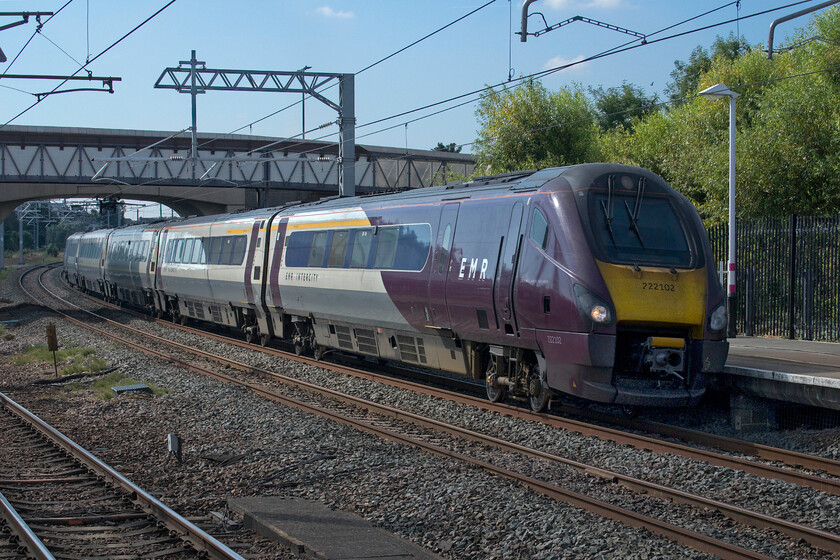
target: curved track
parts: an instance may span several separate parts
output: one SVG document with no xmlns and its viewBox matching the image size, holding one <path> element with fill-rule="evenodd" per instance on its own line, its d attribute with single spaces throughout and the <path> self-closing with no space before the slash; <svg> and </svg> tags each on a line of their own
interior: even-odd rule
<svg viewBox="0 0 840 560">
<path fill-rule="evenodd" d="M 660 453 L 668 453 L 706 462 L 719 466 L 739 470 L 765 478 L 776 479 L 840 496 L 840 461 L 659 423 L 631 418 L 624 418 L 582 409 L 563 408 L 562 413 L 592 420 L 588 422 L 554 414 L 536 413 L 526 408 L 504 403 L 492 403 L 485 398 L 463 393 L 475 384 L 463 379 L 434 376 L 432 386 L 352 366 L 352 359 L 339 363 L 312 359 L 272 347 L 262 347 L 228 336 L 157 319 L 155 321 L 180 330 L 281 358 L 326 368 L 333 371 L 488 410 L 541 423 L 605 440 Z M 750 456 L 777 463 L 773 464 L 730 455 L 729 452 Z M 457 390 L 442 389 L 439 385 L 448 385 L 450 380 Z M 111 306 L 151 321 L 148 316 Z M 674 440 L 696 444 L 705 448 L 692 447 Z M 410 372 L 415 377 L 423 377 L 417 372 Z M 633 433 L 627 429 L 639 431 L 643 434 Z M 801 468 L 819 473 L 803 472 Z M 87 296 L 101 304 L 101 300 Z M 234 362 L 226 365 L 237 367 Z M 721 453 L 714 450 L 721 450 L 729 453 Z M 664 439 L 645 434 L 657 435 Z"/>
<path fill-rule="evenodd" d="M 145 339 L 145 343 L 122 340 L 126 344 L 217 379 L 244 385 L 264 397 L 344 423 L 387 439 L 415 446 L 430 452 L 464 461 L 498 475 L 513 479 L 541 493 L 635 527 L 643 527 L 697 549 L 706 551 L 724 558 L 762 558 L 762 555 L 608 503 L 525 474 L 517 469 L 503 468 L 485 460 L 476 452 L 462 452 L 465 440 L 482 446 L 490 446 L 520 457 L 533 458 L 607 480 L 652 496 L 663 497 L 700 508 L 713 508 L 727 516 L 754 526 L 771 528 L 829 551 L 840 552 L 840 538 L 836 535 L 727 504 L 718 502 L 566 459 L 400 410 L 340 393 L 185 346 L 112 322 L 119 327 Z M 295 398 L 259 384 L 248 383 L 150 347 L 160 344 L 175 348 L 179 355 L 188 353 L 284 384 L 306 392 L 304 396 Z M 450 398 L 515 415 L 527 417 L 569 429 L 568 420 L 533 414 L 518 408 L 492 405 L 485 400 L 475 401 L 460 395 Z M 638 437 L 576 422 L 571 429 L 618 441 L 626 437 Z M 673 452 L 670 444 L 647 438 L 637 446 L 659 452 Z M 347 367 L 318 362 L 320 366 L 347 372 Z M 458 443 L 446 445 L 438 443 L 443 433 Z M 99 329 L 93 329 L 113 338 L 123 338 Z M 312 363 L 309 359 L 283 355 L 292 359 Z M 368 377 L 372 374 L 355 371 L 353 375 Z M 440 391 L 422 388 L 422 392 L 431 391 L 438 397 Z M 413 424 L 413 428 L 406 428 L 405 423 Z M 689 447 L 690 453 L 700 452 Z"/>
</svg>

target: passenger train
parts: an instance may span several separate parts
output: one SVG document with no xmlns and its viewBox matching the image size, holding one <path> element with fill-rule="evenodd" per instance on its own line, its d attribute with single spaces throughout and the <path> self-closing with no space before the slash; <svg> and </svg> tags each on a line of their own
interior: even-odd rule
<svg viewBox="0 0 840 560">
<path fill-rule="evenodd" d="M 470 182 L 377 195 L 327 199 L 317 202 L 73 234 L 67 241 L 63 273 L 71 284 L 115 302 L 134 305 L 177 322 L 202 321 L 239 329 L 249 342 L 267 344 L 274 338 L 291 340 L 298 353 L 337 350 L 451 372 L 485 381 L 487 397 L 496 402 L 508 395 L 528 399 L 533 410 L 543 410 L 555 396 L 629 406 L 685 406 L 695 404 L 705 392 L 707 374 L 721 370 L 727 356 L 725 295 L 716 276 L 705 228 L 692 204 L 652 172 L 636 167 L 610 164 L 585 164 L 481 178 Z"/>
</svg>

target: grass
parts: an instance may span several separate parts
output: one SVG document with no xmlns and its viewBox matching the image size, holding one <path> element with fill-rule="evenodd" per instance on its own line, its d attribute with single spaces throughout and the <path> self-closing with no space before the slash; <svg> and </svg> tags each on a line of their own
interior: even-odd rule
<svg viewBox="0 0 840 560">
<path fill-rule="evenodd" d="M 71 384 L 71 387 L 78 390 L 89 388 L 94 391 L 96 398 L 100 400 L 109 400 L 115 396 L 112 387 L 132 385 L 138 384 L 139 382 L 131 378 L 120 373 L 115 372 L 108 375 L 89 386 L 85 386 L 80 383 Z M 154 384 L 146 383 L 151 389 L 153 394 L 159 396 L 167 394 L 170 390 L 162 388 Z"/>
<path fill-rule="evenodd" d="M 53 354 L 46 345 L 36 345 L 28 348 L 24 353 L 16 355 L 12 360 L 13 365 L 24 365 L 28 364 L 53 362 Z M 73 347 L 60 349 L 55 354 L 55 360 L 61 364 L 70 360 L 71 364 L 82 362 L 88 356 L 95 353 L 95 349 L 87 348 Z"/>
<path fill-rule="evenodd" d="M 24 262 L 26 265 L 43 264 L 49 264 L 55 262 L 59 262 L 63 260 L 63 251 L 56 256 L 51 256 L 47 254 L 46 250 L 41 250 L 35 251 L 31 249 L 24 249 Z M 16 266 L 19 261 L 19 251 L 6 250 L 4 255 L 6 266 Z M 3 271 L 0 271 L 0 282 L 4 278 Z"/>
<path fill-rule="evenodd" d="M 59 364 L 59 375 L 69 375 L 79 373 L 93 373 L 107 369 L 109 365 L 105 360 L 94 356 L 95 350 L 90 348 L 72 347 L 70 348 L 62 348 L 55 352 L 55 362 Z M 13 365 L 24 365 L 38 363 L 53 363 L 53 354 L 46 345 L 36 345 L 28 348 L 24 353 L 16 355 L 12 359 Z"/>
<path fill-rule="evenodd" d="M 13 333 L 8 331 L 8 329 L 5 324 L 0 324 L 0 339 L 10 341 L 15 339 L 16 335 Z"/>
</svg>

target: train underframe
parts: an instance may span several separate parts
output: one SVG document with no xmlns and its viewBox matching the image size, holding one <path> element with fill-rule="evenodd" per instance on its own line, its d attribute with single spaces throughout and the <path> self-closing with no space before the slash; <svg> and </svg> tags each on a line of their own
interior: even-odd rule
<svg viewBox="0 0 840 560">
<path fill-rule="evenodd" d="M 587 333 L 561 333 L 568 341 L 564 351 L 582 346 L 577 356 L 544 354 L 539 350 L 461 340 L 451 332 L 428 335 L 421 333 L 287 314 L 275 307 L 271 311 L 216 302 L 181 299 L 173 295 L 158 294 L 157 303 L 152 292 L 122 288 L 106 283 L 101 294 L 110 301 L 142 308 L 160 317 L 167 316 L 175 323 L 186 324 L 192 320 L 227 326 L 241 332 L 247 342 L 268 345 L 273 337 L 290 340 L 298 354 L 311 353 L 318 360 L 331 350 L 344 351 L 431 369 L 439 369 L 484 381 L 488 399 L 496 403 L 509 396 L 527 401 L 533 410 L 545 410 L 556 396 L 576 404 L 587 401 L 617 404 L 627 407 L 644 406 L 691 406 L 705 393 L 707 371 L 715 371 L 724 365 L 727 343 L 689 339 L 688 330 L 631 328 L 619 329 L 618 335 L 594 335 Z"/>
</svg>

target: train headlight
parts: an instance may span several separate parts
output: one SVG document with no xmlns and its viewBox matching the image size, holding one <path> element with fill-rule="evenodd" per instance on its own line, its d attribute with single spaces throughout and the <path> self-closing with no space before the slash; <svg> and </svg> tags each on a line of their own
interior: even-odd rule
<svg viewBox="0 0 840 560">
<path fill-rule="evenodd" d="M 574 284 L 574 290 L 577 306 L 581 314 L 596 324 L 605 325 L 610 325 L 613 321 L 613 314 L 610 306 L 600 298 L 579 284 Z"/>
<path fill-rule="evenodd" d="M 724 304 L 719 306 L 710 314 L 709 327 L 711 331 L 721 331 L 727 327 L 727 314 L 726 305 Z"/>
<path fill-rule="evenodd" d="M 601 324 L 608 323 L 610 319 L 609 312 L 605 306 L 601 305 L 596 305 L 591 308 L 589 315 L 592 321 Z"/>
</svg>

